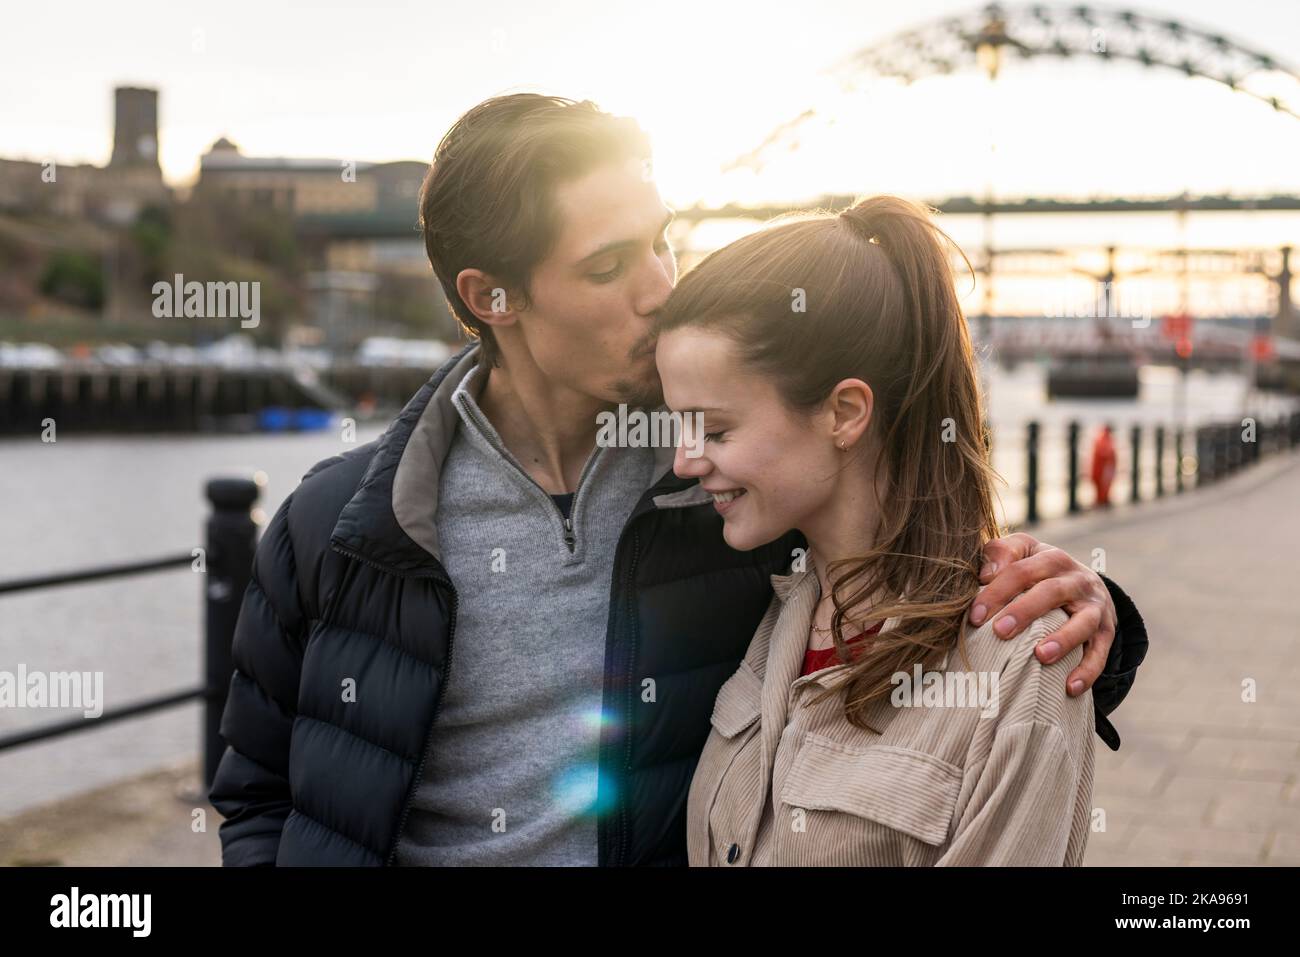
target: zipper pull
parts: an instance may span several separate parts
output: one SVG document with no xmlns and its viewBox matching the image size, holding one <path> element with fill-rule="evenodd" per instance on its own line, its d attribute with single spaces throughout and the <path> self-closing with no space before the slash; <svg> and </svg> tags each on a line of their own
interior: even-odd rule
<svg viewBox="0 0 1300 957">
<path fill-rule="evenodd" d="M 564 520 L 565 532 L 565 542 L 571 552 L 575 550 L 575 544 L 576 540 L 573 532 L 571 519 L 566 517 Z"/>
</svg>

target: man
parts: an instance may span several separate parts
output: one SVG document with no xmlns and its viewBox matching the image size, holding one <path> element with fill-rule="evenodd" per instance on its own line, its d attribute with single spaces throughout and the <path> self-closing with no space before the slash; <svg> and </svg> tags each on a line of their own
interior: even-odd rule
<svg viewBox="0 0 1300 957">
<path fill-rule="evenodd" d="M 772 596 L 770 576 L 786 572 L 804 539 L 796 533 L 749 553 L 727 548 L 709 494 L 672 471 L 673 447 L 597 447 L 598 414 L 623 404 L 654 409 L 663 403 L 655 368 L 652 320 L 676 281 L 676 264 L 665 234 L 671 217 L 648 174 L 650 148 L 635 123 L 565 99 L 519 94 L 488 100 L 461 117 L 439 145 L 421 196 L 421 219 L 428 256 L 456 315 L 474 341 L 435 373 L 378 440 L 315 465 L 263 534 L 235 634 L 233 677 L 221 730 L 229 745 L 209 796 L 220 813 L 224 864 L 449 865 L 477 864 L 680 865 L 686 863 L 685 801 L 719 687 L 735 670 Z M 1104 716 L 1124 697 L 1147 644 L 1140 619 L 1124 593 L 1060 551 L 1020 534 L 994 543 L 973 618 L 1005 607 L 1006 637 L 1055 606 L 1071 612 L 1050 661 L 1086 640 L 1088 651 L 1069 681 L 1093 687 L 1100 729 L 1113 748 L 1119 741 Z"/>
</svg>

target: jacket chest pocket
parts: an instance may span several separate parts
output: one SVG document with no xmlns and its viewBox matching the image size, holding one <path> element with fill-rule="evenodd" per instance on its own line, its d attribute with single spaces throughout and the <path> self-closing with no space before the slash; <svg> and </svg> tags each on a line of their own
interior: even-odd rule
<svg viewBox="0 0 1300 957">
<path fill-rule="evenodd" d="M 932 846 L 941 846 L 947 841 L 963 775 L 959 768 L 926 752 L 886 745 L 853 748 L 808 732 L 782 786 L 781 801 L 792 809 L 838 812 L 848 817 L 825 822 L 833 833 L 824 833 L 824 840 L 842 842 L 862 833 L 861 821 L 873 822 Z"/>
<path fill-rule="evenodd" d="M 747 662 L 742 661 L 736 672 L 719 688 L 711 718 L 711 723 L 721 736 L 727 739 L 733 739 L 756 724 L 761 711 L 762 691 L 762 681 Z"/>
<path fill-rule="evenodd" d="M 726 859 L 732 844 L 742 840 L 754 806 L 762 800 L 759 784 L 761 752 L 759 737 L 762 681 L 747 663 L 742 662 L 737 671 L 719 690 L 710 720 L 712 727 L 692 780 L 688 801 L 689 850 L 692 864 L 734 863 L 739 852 L 733 853 L 731 862 Z"/>
</svg>

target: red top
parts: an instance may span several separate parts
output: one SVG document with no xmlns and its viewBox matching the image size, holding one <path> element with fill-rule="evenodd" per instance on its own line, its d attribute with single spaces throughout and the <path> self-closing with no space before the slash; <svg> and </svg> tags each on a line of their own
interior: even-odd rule
<svg viewBox="0 0 1300 957">
<path fill-rule="evenodd" d="M 836 657 L 836 649 L 833 645 L 829 648 L 814 650 L 806 650 L 802 675 L 805 676 L 833 665 L 840 664 Z M 868 636 L 878 633 L 883 625 L 883 621 L 877 623 L 865 631 L 846 640 L 846 645 L 853 645 Z"/>
</svg>

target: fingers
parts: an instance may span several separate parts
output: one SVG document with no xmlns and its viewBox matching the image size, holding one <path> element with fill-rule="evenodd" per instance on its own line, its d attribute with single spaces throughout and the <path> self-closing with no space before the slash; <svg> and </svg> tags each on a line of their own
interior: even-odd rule
<svg viewBox="0 0 1300 957">
<path fill-rule="evenodd" d="M 1044 665 L 1051 664 L 1070 652 L 1079 645 L 1088 642 L 1093 642 L 1100 637 L 1103 619 L 1100 609 L 1093 603 L 1073 603 L 1065 609 L 1069 615 L 1067 622 L 1037 645 L 1034 653 Z M 1103 651 L 1103 665 L 1106 656 Z"/>
<path fill-rule="evenodd" d="M 1063 607 L 1079 598 L 1077 586 L 1071 576 L 1057 576 L 1039 581 L 998 611 L 991 613 L 994 635 L 1003 639 L 1010 639 L 1020 634 L 1037 618 L 1056 608 Z"/>
<path fill-rule="evenodd" d="M 1022 633 L 1025 627 L 1054 608 L 1063 608 L 1070 615 L 1065 625 L 1038 644 L 1034 652 L 1043 664 L 1051 664 L 1082 644 L 1085 654 L 1067 678 L 1067 693 L 1073 697 L 1091 688 L 1103 671 L 1115 636 L 1116 616 L 1109 590 L 1097 575 L 1062 550 L 1040 542 L 1021 532 L 988 543 L 983 550 L 985 562 L 979 577 L 985 584 L 973 601 L 969 618 L 977 626 L 993 615 L 993 632 L 1004 640 Z"/>
<path fill-rule="evenodd" d="M 992 580 L 979 591 L 972 603 L 970 618 L 971 624 L 980 625 L 991 615 L 1002 609 L 1016 596 L 1039 583 L 1059 577 L 1071 578 L 1078 565 L 1064 550 L 1048 548 L 1000 568 Z M 1012 616 L 1021 627 L 1052 608 L 1085 597 L 1087 592 L 1077 591 L 1082 582 L 1071 580 L 1074 590 L 1061 592 L 1063 601 L 1043 608 L 1031 617 L 1024 617 L 1030 609 L 1038 606 L 1034 603 L 1017 609 Z M 995 623 L 995 632 L 1001 637 L 1010 637 L 1020 630 L 1013 625 L 1013 630 L 1003 634 Z"/>
<path fill-rule="evenodd" d="M 1071 697 L 1076 697 L 1092 686 L 1103 670 L 1109 653 L 1109 649 L 1114 637 L 1113 629 L 1108 632 L 1100 631 L 1096 640 L 1090 640 L 1080 663 L 1067 678 L 1067 692 Z"/>
<path fill-rule="evenodd" d="M 1039 542 L 1027 533 L 1019 532 L 989 542 L 984 545 L 982 551 L 984 562 L 980 570 L 979 577 L 980 582 L 988 582 L 999 570 L 1007 568 L 1012 563 L 1031 556 Z"/>
</svg>

